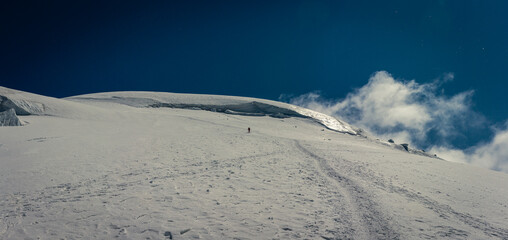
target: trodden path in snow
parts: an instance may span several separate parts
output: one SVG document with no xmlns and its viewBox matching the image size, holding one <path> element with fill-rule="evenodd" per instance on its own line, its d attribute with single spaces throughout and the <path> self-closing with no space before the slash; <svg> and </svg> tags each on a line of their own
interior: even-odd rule
<svg viewBox="0 0 508 240">
<path fill-rule="evenodd" d="M 19 172 L 19 187 L 0 195 L 0 239 L 166 239 L 350 239 L 356 236 L 369 236 L 355 220 L 355 211 L 331 180 L 319 172 L 316 164 L 295 148 L 293 137 L 295 128 L 321 130 L 318 126 L 296 119 L 233 117 L 217 113 L 187 110 L 148 109 L 144 111 L 164 116 L 152 119 L 134 113 L 121 122 L 80 122 L 80 128 L 74 128 L 73 121 L 43 118 L 33 119 L 31 127 L 38 123 L 53 131 L 64 129 L 55 134 L 63 137 L 51 139 L 47 133 L 37 132 L 18 137 L 18 142 L 27 148 L 60 149 L 61 143 L 73 151 L 57 152 L 66 165 L 55 164 L 50 151 L 33 157 L 34 161 L 45 162 L 54 168 L 65 169 L 50 175 L 55 180 L 42 185 L 29 188 L 20 187 L 31 182 L 30 172 Z M 244 128 L 235 127 L 247 121 L 257 131 L 247 134 Z M 47 169 L 35 166 L 32 171 L 47 174 Z M 98 130 L 92 135 L 81 134 L 89 128 Z M 60 173 L 75 172 L 77 177 L 68 178 Z M 279 137 L 287 131 L 289 137 Z M 277 131 L 277 136 L 268 135 Z"/>
<path fill-rule="evenodd" d="M 387 220 L 380 211 L 376 210 L 378 208 L 370 195 L 361 187 L 352 180 L 344 175 L 339 173 L 330 166 L 327 162 L 327 160 L 317 155 L 305 147 L 297 140 L 295 140 L 296 148 L 309 157 L 316 161 L 318 166 L 319 172 L 323 175 L 332 180 L 335 186 L 342 190 L 341 193 L 346 197 L 347 205 L 351 207 L 353 214 L 351 221 L 355 230 L 353 235 L 348 237 L 353 237 L 356 239 L 396 239 L 400 238 L 400 235 L 392 229 Z"/>
<path fill-rule="evenodd" d="M 404 199 L 407 205 L 415 204 L 427 210 L 430 215 L 415 217 L 431 217 L 432 221 L 416 219 L 413 221 L 434 225 L 429 231 L 420 233 L 418 237 L 428 239 L 442 238 L 463 239 L 477 238 L 482 239 L 508 239 L 508 229 L 491 224 L 486 219 L 464 212 L 458 211 L 452 206 L 437 200 L 430 196 L 426 196 L 421 193 L 411 189 L 395 185 L 388 180 L 389 178 L 371 170 L 363 163 L 347 160 L 336 154 L 326 154 L 315 146 L 324 147 L 320 144 L 306 144 L 296 140 L 295 144 L 298 149 L 316 161 L 323 174 L 334 180 L 340 188 L 345 189 L 349 195 L 351 206 L 357 208 L 357 212 L 362 224 L 359 228 L 363 227 L 371 235 L 365 236 L 369 239 L 385 239 L 402 238 L 393 228 L 400 229 L 406 222 L 393 223 L 392 228 L 387 223 L 390 219 L 383 215 L 380 209 L 387 209 L 386 206 L 382 207 L 373 200 L 374 189 L 380 190 L 386 193 L 398 195 L 399 198 Z M 371 186 L 369 194 L 362 188 L 358 181 L 366 182 Z"/>
</svg>

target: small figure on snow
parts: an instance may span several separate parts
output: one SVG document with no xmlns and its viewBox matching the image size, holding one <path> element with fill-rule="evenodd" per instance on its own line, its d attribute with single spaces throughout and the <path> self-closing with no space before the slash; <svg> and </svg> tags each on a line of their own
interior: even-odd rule
<svg viewBox="0 0 508 240">
<path fill-rule="evenodd" d="M 248 133 L 250 133 L 250 127 L 248 127 Z"/>
</svg>

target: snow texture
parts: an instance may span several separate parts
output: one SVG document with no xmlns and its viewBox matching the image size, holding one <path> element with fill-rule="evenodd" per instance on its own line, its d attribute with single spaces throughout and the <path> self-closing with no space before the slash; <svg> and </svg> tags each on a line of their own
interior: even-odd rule
<svg viewBox="0 0 508 240">
<path fill-rule="evenodd" d="M 57 99 L 1 88 L 0 95 L 21 106 L 20 102 L 30 104 L 22 107 L 32 114 L 18 117 L 31 123 L 21 127 L 0 127 L 0 239 L 508 239 L 508 174 L 461 164 L 453 163 L 408 152 L 399 144 L 378 141 L 346 131 L 342 133 L 324 127 L 318 119 L 327 118 L 290 105 L 259 99 L 219 96 L 138 92 L 104 93 Z M 352 128 L 348 125 L 338 125 L 344 129 Z"/>
</svg>

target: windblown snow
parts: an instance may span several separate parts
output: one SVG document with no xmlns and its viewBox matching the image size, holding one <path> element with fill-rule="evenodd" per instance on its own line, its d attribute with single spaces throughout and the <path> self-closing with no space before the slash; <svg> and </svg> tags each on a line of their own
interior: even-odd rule
<svg viewBox="0 0 508 240">
<path fill-rule="evenodd" d="M 224 96 L 148 92 L 114 92 L 83 95 L 62 99 L 57 99 L 0 87 L 0 192 L 0 239 L 320 239 L 508 239 L 508 175 L 467 165 L 447 162 L 416 150 L 392 143 L 383 143 L 362 135 L 361 131 L 338 119 L 317 112 L 283 103 L 251 98 Z"/>
</svg>

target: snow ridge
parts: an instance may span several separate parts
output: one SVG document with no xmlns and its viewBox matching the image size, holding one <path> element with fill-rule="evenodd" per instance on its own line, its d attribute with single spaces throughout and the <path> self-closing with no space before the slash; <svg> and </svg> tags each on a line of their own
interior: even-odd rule
<svg viewBox="0 0 508 240">
<path fill-rule="evenodd" d="M 0 112 L 6 111 L 13 108 L 16 114 L 21 116 L 28 115 L 39 115 L 56 116 L 70 118 L 101 118 L 101 115 L 106 114 L 103 108 L 94 104 L 100 102 L 115 103 L 140 108 L 163 108 L 161 107 L 201 110 L 221 112 L 228 114 L 250 116 L 268 116 L 276 118 L 287 118 L 291 117 L 304 118 L 309 118 L 331 130 L 352 135 L 361 135 L 361 131 L 334 117 L 307 109 L 284 103 L 261 99 L 241 97 L 213 95 L 189 94 L 164 93 L 160 92 L 114 92 L 90 94 L 71 97 L 63 99 L 58 99 L 0 87 Z"/>
<path fill-rule="evenodd" d="M 16 114 L 21 115 L 41 115 L 44 111 L 44 104 L 24 99 L 14 99 L 8 98 L 5 96 L 1 96 L 0 94 L 0 111 L 6 111 L 10 109 L 14 110 Z"/>
<path fill-rule="evenodd" d="M 22 116 L 27 115 L 41 115 L 56 116 L 70 118 L 99 118 L 106 113 L 103 109 L 91 103 L 103 102 L 114 103 L 140 108 L 163 108 L 161 107 L 201 110 L 220 112 L 228 114 L 250 116 L 268 116 L 276 118 L 287 118 L 291 117 L 304 118 L 309 118 L 331 130 L 352 135 L 361 135 L 361 131 L 354 128 L 345 122 L 334 117 L 307 109 L 284 103 L 261 99 L 218 95 L 184 94 L 153 92 L 113 92 L 89 94 L 71 97 L 63 99 L 58 99 L 0 87 L 0 113 L 14 108 L 15 114 Z"/>
<path fill-rule="evenodd" d="M 361 135 L 361 131 L 354 128 L 342 120 L 311 110 L 289 104 L 261 99 L 241 97 L 213 95 L 183 94 L 152 92 L 112 92 L 106 93 L 89 94 L 71 97 L 66 99 L 82 102 L 92 101 L 99 102 L 111 102 L 136 107 L 142 107 L 159 108 L 163 107 L 211 111 L 232 114 L 250 116 L 268 116 L 278 118 L 286 118 L 290 117 L 309 118 L 331 130 L 352 135 Z"/>
<path fill-rule="evenodd" d="M 31 115 L 42 116 L 52 116 L 77 119 L 92 119 L 101 118 L 110 111 L 86 104 L 82 104 L 67 100 L 54 98 L 6 88 L 0 86 L 0 112 L 6 111 L 13 108 L 17 116 L 23 116 Z"/>
</svg>

